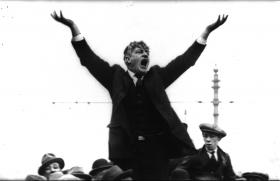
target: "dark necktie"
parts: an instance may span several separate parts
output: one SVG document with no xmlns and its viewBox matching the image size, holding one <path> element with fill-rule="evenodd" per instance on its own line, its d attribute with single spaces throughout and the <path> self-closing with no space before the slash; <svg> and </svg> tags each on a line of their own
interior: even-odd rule
<svg viewBox="0 0 280 181">
<path fill-rule="evenodd" d="M 218 162 L 217 161 L 215 157 L 215 151 L 211 151 L 210 154 L 211 154 L 210 158 L 211 162 L 216 163 L 214 162 Z"/>
<path fill-rule="evenodd" d="M 141 87 L 143 84 L 143 80 L 142 79 L 143 75 L 141 74 L 137 74 L 137 72 L 134 76 L 137 78 L 136 85 L 136 87 Z"/>
</svg>

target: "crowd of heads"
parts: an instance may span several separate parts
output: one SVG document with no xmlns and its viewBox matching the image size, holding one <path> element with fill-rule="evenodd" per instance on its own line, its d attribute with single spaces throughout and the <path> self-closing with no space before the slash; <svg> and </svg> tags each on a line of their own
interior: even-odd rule
<svg viewBox="0 0 280 181">
<path fill-rule="evenodd" d="M 51 180 L 92 180 L 90 181 L 97 180 L 132 180 L 133 173 L 133 169 L 123 170 L 118 166 L 114 164 L 106 159 L 102 158 L 98 159 L 93 162 L 92 167 L 89 173 L 85 173 L 82 167 L 76 166 L 72 167 L 68 169 L 64 169 L 65 164 L 63 159 L 59 157 L 52 153 L 47 153 L 42 156 L 41 165 L 38 169 L 38 174 L 34 175 L 34 174 L 27 175 L 25 179 L 27 181 Z"/>
<path fill-rule="evenodd" d="M 34 175 L 31 174 L 26 176 L 25 180 L 28 181 L 51 180 L 89 180 L 93 181 L 98 180 L 133 180 L 133 169 L 122 170 L 119 166 L 108 160 L 104 158 L 100 158 L 94 161 L 89 172 L 85 173 L 82 167 L 76 166 L 72 167 L 68 169 L 65 169 L 65 163 L 63 159 L 59 157 L 52 153 L 47 153 L 42 156 L 41 164 L 38 169 L 38 174 Z M 214 150 L 218 148 L 218 143 L 222 138 L 226 136 L 226 132 L 224 131 L 216 125 L 212 124 L 208 124 L 202 123 L 199 127 L 202 133 L 202 136 L 204 141 L 204 145 L 207 150 Z M 174 167 L 170 167 L 169 174 L 169 180 L 191 180 L 190 173 L 186 170 L 176 166 Z M 244 172 L 240 180 L 255 181 L 266 181 L 270 179 L 267 174 L 256 172 Z M 186 158 L 185 161 L 189 161 Z"/>
</svg>

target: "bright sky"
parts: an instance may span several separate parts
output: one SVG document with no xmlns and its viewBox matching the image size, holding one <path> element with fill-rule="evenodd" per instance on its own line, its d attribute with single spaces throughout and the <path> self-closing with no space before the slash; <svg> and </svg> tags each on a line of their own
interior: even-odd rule
<svg viewBox="0 0 280 181">
<path fill-rule="evenodd" d="M 107 92 L 80 64 L 71 45 L 71 33 L 67 28 L 53 20 L 50 15 L 54 10 L 63 10 L 65 16 L 74 20 L 96 53 L 112 64 L 118 63 L 123 66 L 122 53 L 126 45 L 132 40 L 144 40 L 151 48 L 151 64 L 165 65 L 171 60 L 185 51 L 202 32 L 205 26 L 215 21 L 219 14 L 229 14 L 228 21 L 209 37 L 208 45 L 196 64 L 166 90 L 174 108 L 180 118 L 189 125 L 189 132 L 197 148 L 202 147 L 203 141 L 198 125 L 203 122 L 213 123 L 213 106 L 210 102 L 213 98 L 212 82 L 213 76 L 213 69 L 217 64 L 220 81 L 219 97 L 222 102 L 219 106 L 219 125 L 229 134 L 220 143 L 221 147 L 230 154 L 235 173 L 254 171 L 268 173 L 271 178 L 280 178 L 279 104 L 280 99 L 279 72 L 280 13 L 280 2 L 243 2 L 239 1 L 227 2 L 187 2 L 175 1 L 161 2 L 107 1 L 90 2 L 20 1 L 0 1 L 0 80 L 1 84 L 0 105 L 0 154 L 0 178 L 24 178 L 28 174 L 36 174 L 44 153 L 51 152 L 65 160 L 65 167 L 82 166 L 87 173 L 90 169 L 93 161 L 99 158 L 107 158 L 108 130 L 105 126 L 109 123 L 111 112 L 111 101 Z M 97 103 L 87 104 L 88 101 Z"/>
</svg>

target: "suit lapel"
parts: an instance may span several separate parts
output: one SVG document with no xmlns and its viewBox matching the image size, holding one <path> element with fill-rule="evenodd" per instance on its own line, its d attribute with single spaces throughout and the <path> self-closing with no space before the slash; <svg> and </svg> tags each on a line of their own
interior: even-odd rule
<svg viewBox="0 0 280 181">
<path fill-rule="evenodd" d="M 126 71 L 123 77 L 124 90 L 127 92 L 128 90 L 134 86 L 133 80 L 132 79 L 128 73 L 127 71 Z"/>
<path fill-rule="evenodd" d="M 218 147 L 218 157 L 219 161 L 221 164 L 222 165 L 226 165 L 227 160 L 226 159 L 224 155 L 222 150 Z"/>
<path fill-rule="evenodd" d="M 114 113 L 117 109 L 120 103 L 126 95 L 129 89 L 131 89 L 132 86 L 133 88 L 133 81 L 130 76 L 129 76 L 127 72 L 122 72 L 122 75 L 118 76 L 117 74 L 116 79 L 114 82 L 114 88 L 112 100 L 113 100 L 113 111 Z"/>
<path fill-rule="evenodd" d="M 210 159 L 204 146 L 203 148 L 203 153 L 202 151 L 203 156 L 203 160 L 207 160 L 206 161 L 207 164 L 210 160 Z"/>
</svg>

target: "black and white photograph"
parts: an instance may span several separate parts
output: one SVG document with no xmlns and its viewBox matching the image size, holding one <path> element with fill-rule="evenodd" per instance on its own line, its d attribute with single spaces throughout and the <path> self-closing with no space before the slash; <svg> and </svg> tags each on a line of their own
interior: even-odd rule
<svg viewBox="0 0 280 181">
<path fill-rule="evenodd" d="M 156 1 L 133 0 L 129 1 L 67 0 L 49 0 L 37 1 L 29 0 L 15 1 L 1 0 L 0 5 L 0 130 L 0 180 L 180 180 L 255 181 L 280 180 L 280 141 L 279 136 L 280 108 L 280 47 L 280 1 L 266 1 L 178 0 Z"/>
</svg>

